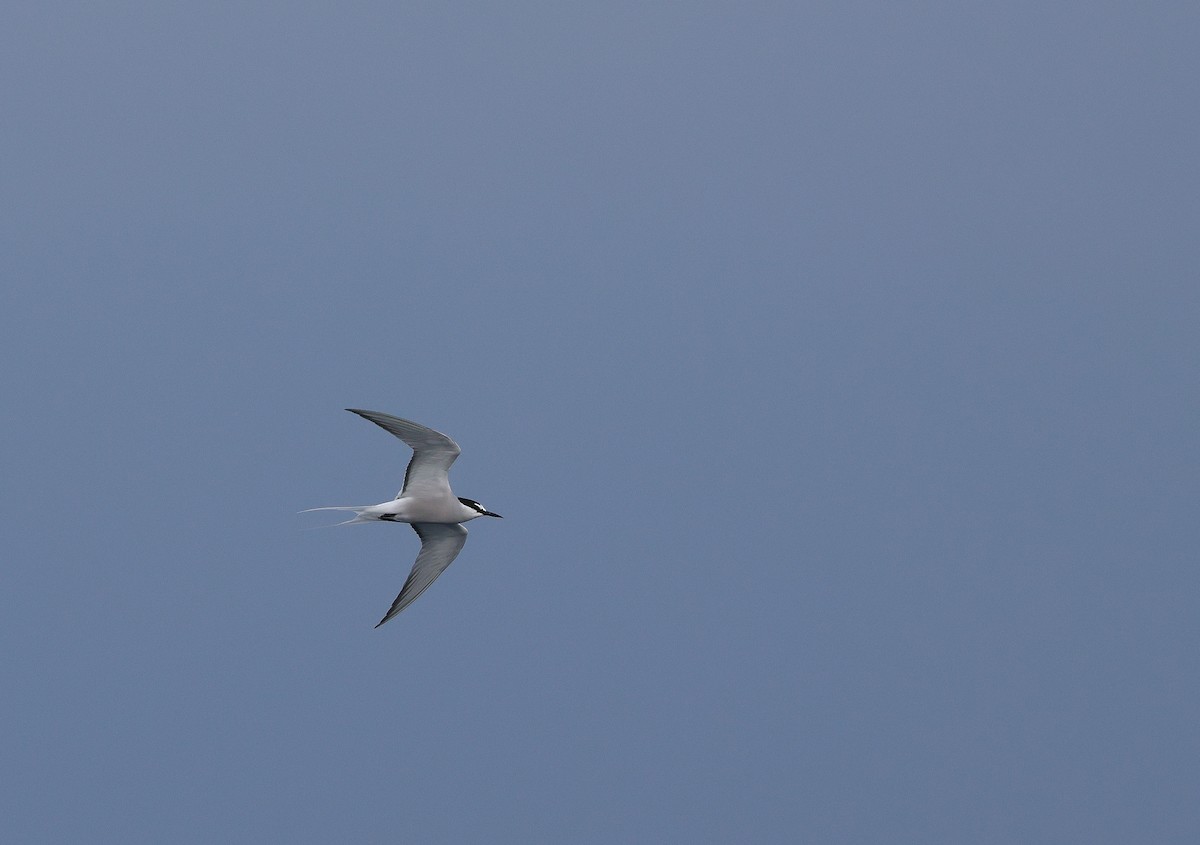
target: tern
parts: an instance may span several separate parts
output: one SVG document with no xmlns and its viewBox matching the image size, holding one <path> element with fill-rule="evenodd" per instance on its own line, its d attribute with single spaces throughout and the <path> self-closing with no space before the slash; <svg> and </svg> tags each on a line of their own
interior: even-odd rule
<svg viewBox="0 0 1200 845">
<path fill-rule="evenodd" d="M 457 443 L 446 435 L 417 423 L 379 412 L 350 408 L 345 409 L 376 424 L 406 443 L 413 450 L 402 488 L 395 499 L 375 505 L 313 508 L 302 512 L 330 510 L 355 512 L 355 516 L 341 525 L 381 521 L 411 524 L 421 541 L 421 549 L 406 582 L 388 611 L 375 627 L 383 625 L 410 605 L 451 564 L 464 546 L 468 531 L 461 523 L 483 516 L 502 518 L 473 500 L 454 496 L 449 483 L 448 470 L 461 452 Z"/>
</svg>

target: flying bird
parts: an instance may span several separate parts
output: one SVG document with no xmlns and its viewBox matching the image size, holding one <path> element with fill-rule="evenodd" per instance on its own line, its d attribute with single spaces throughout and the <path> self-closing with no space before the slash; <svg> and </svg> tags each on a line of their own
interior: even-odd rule
<svg viewBox="0 0 1200 845">
<path fill-rule="evenodd" d="M 448 480 L 448 470 L 460 453 L 460 447 L 448 436 L 414 422 L 384 413 L 351 408 L 347 410 L 376 424 L 403 441 L 414 451 L 407 468 L 403 486 L 395 499 L 375 505 L 313 508 L 302 512 L 330 510 L 355 512 L 355 516 L 340 525 L 380 521 L 411 524 L 421 541 L 421 549 L 405 584 L 388 611 L 375 627 L 383 625 L 411 604 L 455 559 L 465 543 L 468 531 L 461 524 L 481 516 L 501 518 L 474 500 L 454 496 Z"/>
</svg>

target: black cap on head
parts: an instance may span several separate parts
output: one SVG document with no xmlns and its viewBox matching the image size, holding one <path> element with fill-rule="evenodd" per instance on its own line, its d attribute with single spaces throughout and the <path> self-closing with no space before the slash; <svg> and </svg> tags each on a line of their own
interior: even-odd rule
<svg viewBox="0 0 1200 845">
<path fill-rule="evenodd" d="M 473 500 L 461 497 L 457 499 L 464 505 L 477 511 L 482 515 L 499 518 L 503 518 L 501 515 L 488 511 L 478 502 Z"/>
</svg>

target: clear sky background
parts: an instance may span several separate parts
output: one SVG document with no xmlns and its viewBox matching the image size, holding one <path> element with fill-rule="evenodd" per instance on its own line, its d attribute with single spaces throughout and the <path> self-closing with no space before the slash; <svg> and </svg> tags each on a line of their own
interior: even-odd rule
<svg viewBox="0 0 1200 845">
<path fill-rule="evenodd" d="M 0 28 L 0 213 L 3 562 L 0 568 L 0 819 L 10 842 L 795 843 L 1192 843 L 1200 841 L 1200 482 L 1200 6 L 1194 3 L 566 2 L 15 2 Z M 409 451 L 344 406 L 393 412 L 450 433 L 463 447 L 454 489 L 507 517 L 474 523 L 463 555 L 406 613 L 376 631 L 419 546 L 403 525 L 307 530 L 335 519 L 302 507 L 380 502 L 396 493 Z"/>
</svg>

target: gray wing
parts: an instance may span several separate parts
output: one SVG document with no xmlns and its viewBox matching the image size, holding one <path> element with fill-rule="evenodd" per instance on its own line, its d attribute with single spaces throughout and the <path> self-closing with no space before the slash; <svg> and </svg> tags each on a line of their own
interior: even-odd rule
<svg viewBox="0 0 1200 845">
<path fill-rule="evenodd" d="M 410 493 L 417 495 L 436 497 L 453 497 L 447 476 L 449 469 L 461 451 L 457 443 L 446 435 L 416 423 L 384 413 L 357 409 L 345 409 L 375 423 L 403 441 L 413 449 L 414 453 L 407 467 L 404 484 L 397 497 Z"/>
<path fill-rule="evenodd" d="M 459 553 L 465 543 L 468 531 L 460 524 L 413 523 L 412 526 L 422 541 L 422 546 L 414 565 L 401 591 L 387 613 L 375 627 L 381 626 L 407 607 L 446 569 Z"/>
</svg>

